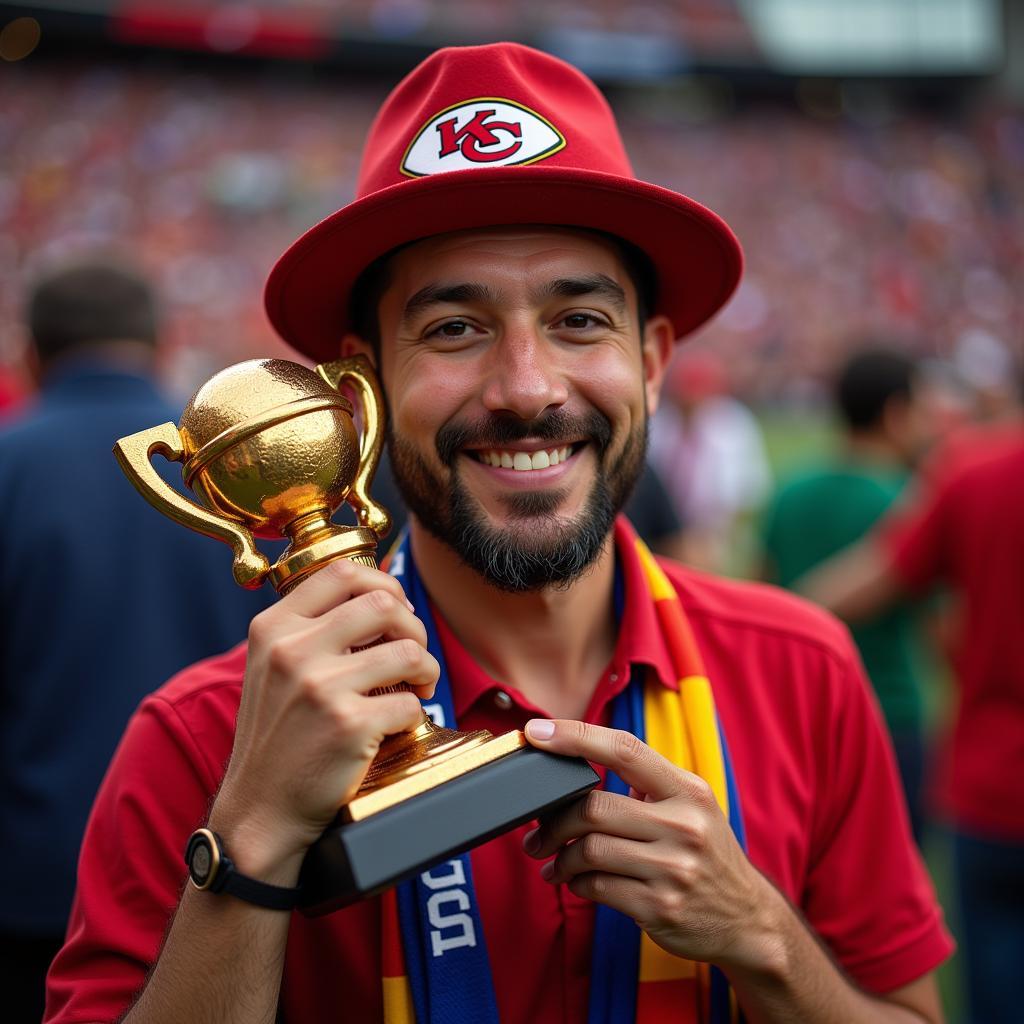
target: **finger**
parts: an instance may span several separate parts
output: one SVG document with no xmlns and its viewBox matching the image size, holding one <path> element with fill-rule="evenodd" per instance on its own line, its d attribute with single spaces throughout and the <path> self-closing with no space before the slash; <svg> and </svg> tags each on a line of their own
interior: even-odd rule
<svg viewBox="0 0 1024 1024">
<path fill-rule="evenodd" d="M 525 729 L 528 740 L 537 747 L 565 756 L 580 756 L 614 770 L 629 786 L 656 799 L 667 799 L 689 788 L 687 774 L 630 733 L 569 720 L 530 720 Z"/>
<path fill-rule="evenodd" d="M 599 832 L 635 840 L 651 841 L 658 838 L 662 830 L 653 818 L 651 806 L 621 795 L 599 790 L 595 790 L 565 808 L 543 819 L 538 829 L 524 837 L 524 848 L 534 858 L 543 859 L 552 855 L 568 843 L 591 833 Z"/>
<path fill-rule="evenodd" d="M 271 672 L 283 677 L 312 679 L 316 685 L 327 684 L 336 676 L 345 681 L 347 689 L 364 693 L 368 687 L 406 682 L 419 690 L 422 697 L 431 696 L 439 671 L 436 660 L 425 651 L 427 637 L 422 623 L 390 593 L 382 590 L 374 590 L 353 598 L 316 619 L 275 620 L 262 613 L 254 619 L 249 634 L 251 655 L 259 654 L 256 660 L 269 666 Z M 390 648 L 373 659 L 335 661 L 336 658 L 351 659 L 373 646 L 384 646 Z M 409 665 L 410 678 L 391 677 L 392 666 Z M 369 665 L 374 681 L 367 685 L 359 673 Z M 382 671 L 389 675 L 382 683 L 378 680 Z"/>
<path fill-rule="evenodd" d="M 413 729 L 422 722 L 423 712 L 419 701 L 413 694 L 401 692 L 369 696 L 366 701 L 376 729 L 380 737 L 391 735 Z"/>
<path fill-rule="evenodd" d="M 650 900 L 650 892 L 648 886 L 643 881 L 618 875 L 600 872 L 590 872 L 576 876 L 568 882 L 568 889 L 575 895 L 610 907 L 635 920 L 644 916 L 644 911 Z"/>
<path fill-rule="evenodd" d="M 411 639 L 400 639 L 379 644 L 331 659 L 341 670 L 340 677 L 345 688 L 364 694 L 383 686 L 392 686 L 405 681 L 416 690 L 418 696 L 430 696 L 441 672 L 437 661 L 422 645 Z"/>
<path fill-rule="evenodd" d="M 307 652 L 318 651 L 339 652 L 354 648 L 365 647 L 381 639 L 387 640 L 412 639 L 422 646 L 427 647 L 427 634 L 422 622 L 410 611 L 406 603 L 389 591 L 377 589 L 353 597 L 317 618 L 309 621 L 309 626 L 296 636 L 296 642 L 301 642 Z"/>
<path fill-rule="evenodd" d="M 562 848 L 556 858 L 543 865 L 541 872 L 546 881 L 556 884 L 567 882 L 578 875 L 594 871 L 644 880 L 653 878 L 658 872 L 658 866 L 648 862 L 647 854 L 650 844 L 596 832 L 587 834 L 578 840 Z"/>
<path fill-rule="evenodd" d="M 383 590 L 392 594 L 399 602 L 410 608 L 400 583 L 393 577 L 377 569 L 362 565 L 345 558 L 339 558 L 323 567 L 297 586 L 277 603 L 276 607 L 283 614 L 291 614 L 309 618 L 317 617 L 354 596 L 374 590 Z"/>
</svg>

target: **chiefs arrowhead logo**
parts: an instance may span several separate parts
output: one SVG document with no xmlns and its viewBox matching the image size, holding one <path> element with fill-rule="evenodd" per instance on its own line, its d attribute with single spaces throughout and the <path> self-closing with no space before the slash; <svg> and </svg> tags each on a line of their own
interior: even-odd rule
<svg viewBox="0 0 1024 1024">
<path fill-rule="evenodd" d="M 429 119 L 418 132 L 404 154 L 401 165 L 402 173 L 413 178 L 448 171 L 487 166 L 504 166 L 530 164 L 545 159 L 565 147 L 566 139 L 551 123 L 534 111 L 508 99 L 481 97 L 450 106 Z"/>
</svg>

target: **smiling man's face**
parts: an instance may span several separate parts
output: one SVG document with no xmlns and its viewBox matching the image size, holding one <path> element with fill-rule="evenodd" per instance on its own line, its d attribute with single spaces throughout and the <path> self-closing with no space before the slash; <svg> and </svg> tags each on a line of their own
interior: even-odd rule
<svg viewBox="0 0 1024 1024">
<path fill-rule="evenodd" d="M 592 233 L 571 230 L 499 228 L 437 236 L 405 248 L 391 259 L 388 284 L 379 304 L 381 374 L 390 405 L 390 448 L 395 478 L 415 519 L 494 585 L 514 592 L 567 584 L 579 577 L 604 549 L 615 514 L 623 505 L 643 467 L 647 416 L 652 411 L 662 366 L 672 339 L 664 318 L 648 321 L 642 344 L 635 289 L 616 245 Z"/>
</svg>

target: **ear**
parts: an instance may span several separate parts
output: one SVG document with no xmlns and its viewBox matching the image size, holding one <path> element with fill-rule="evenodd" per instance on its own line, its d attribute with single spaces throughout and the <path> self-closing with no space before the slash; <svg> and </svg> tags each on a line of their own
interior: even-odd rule
<svg viewBox="0 0 1024 1024">
<path fill-rule="evenodd" d="M 661 386 L 665 371 L 673 353 L 675 342 L 675 331 L 669 319 L 662 314 L 648 319 L 644 327 L 642 347 L 644 382 L 648 415 L 653 415 L 657 409 Z"/>
<path fill-rule="evenodd" d="M 340 356 L 344 358 L 356 355 L 365 355 L 374 367 L 379 370 L 376 348 L 354 333 L 346 333 L 342 339 L 340 349 Z"/>
</svg>

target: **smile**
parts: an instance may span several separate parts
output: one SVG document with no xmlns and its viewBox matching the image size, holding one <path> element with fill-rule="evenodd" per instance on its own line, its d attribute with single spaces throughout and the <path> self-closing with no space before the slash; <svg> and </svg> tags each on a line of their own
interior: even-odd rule
<svg viewBox="0 0 1024 1024">
<path fill-rule="evenodd" d="M 570 458 L 575 450 L 573 445 L 563 446 L 529 452 L 518 450 L 493 449 L 477 450 L 471 453 L 478 461 L 486 465 L 522 472 L 546 469 L 564 462 Z"/>
</svg>

